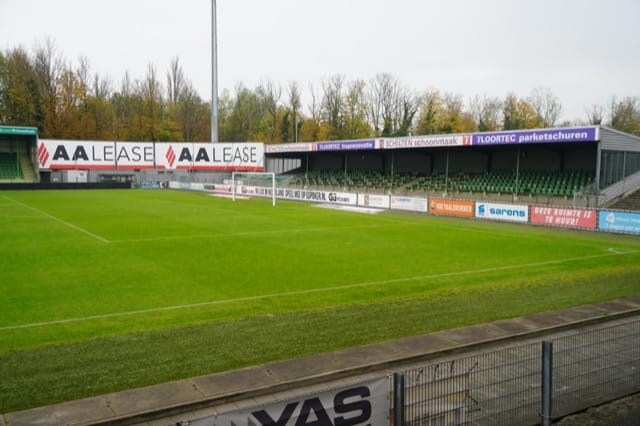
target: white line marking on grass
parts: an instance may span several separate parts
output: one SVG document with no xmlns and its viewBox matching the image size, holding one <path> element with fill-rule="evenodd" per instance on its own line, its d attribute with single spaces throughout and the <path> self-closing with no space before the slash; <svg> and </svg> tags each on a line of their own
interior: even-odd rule
<svg viewBox="0 0 640 426">
<path fill-rule="evenodd" d="M 273 235 L 309 232 L 346 231 L 344 230 L 380 228 L 386 227 L 405 226 L 400 223 L 389 223 L 387 224 L 364 225 L 354 226 L 344 226 L 320 227 L 308 228 L 286 229 L 259 231 L 251 231 L 231 233 L 206 234 L 192 235 L 164 236 L 143 238 L 111 240 L 111 243 L 125 243 L 148 242 L 180 240 L 226 238 L 230 238 L 248 236 Z"/>
<path fill-rule="evenodd" d="M 0 331 L 6 331 L 55 325 L 136 315 L 202 307 L 254 301 L 281 297 L 298 296 L 340 290 L 401 283 L 429 279 L 434 279 L 466 275 L 495 272 L 559 264 L 577 261 L 631 254 L 638 252 L 634 251 L 619 252 L 585 256 L 540 262 L 510 265 L 463 271 L 450 272 L 393 279 L 358 283 L 338 286 L 294 291 L 244 297 L 195 303 L 137 310 L 81 317 L 11 326 L 0 327 Z"/>
<path fill-rule="evenodd" d="M 2 197 L 14 203 L 28 209 L 38 213 L 49 218 L 65 225 L 66 226 L 100 241 L 108 244 L 110 241 L 98 235 L 84 229 L 64 220 L 50 214 L 46 212 L 5 196 Z"/>
<path fill-rule="evenodd" d="M 354 212 L 370 214 L 375 214 L 379 213 L 383 211 L 383 209 L 377 208 L 370 208 L 354 206 L 349 205 L 331 204 L 318 204 L 320 205 L 313 205 L 318 208 L 322 208 L 338 210 Z"/>
</svg>

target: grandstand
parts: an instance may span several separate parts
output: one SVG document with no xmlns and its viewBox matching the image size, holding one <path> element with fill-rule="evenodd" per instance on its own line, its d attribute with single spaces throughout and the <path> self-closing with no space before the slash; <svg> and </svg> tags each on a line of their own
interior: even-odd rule
<svg viewBox="0 0 640 426">
<path fill-rule="evenodd" d="M 594 181 L 595 177 L 594 173 L 579 170 L 562 172 L 554 171 L 523 172 L 518 175 L 513 172 L 487 172 L 476 174 L 468 174 L 461 172 L 448 176 L 441 173 L 435 173 L 431 175 L 423 175 L 408 173 L 401 173 L 391 176 L 375 170 L 340 171 L 320 170 L 307 173 L 294 173 L 288 183 L 294 186 L 310 186 L 322 188 L 374 191 L 383 193 L 424 194 L 445 193 L 454 195 L 495 194 L 508 194 L 530 196 L 572 197 L 577 190 L 585 187 Z"/>
<path fill-rule="evenodd" d="M 35 171 L 34 161 L 37 144 L 37 136 L 38 132 L 36 128 L 0 126 L 0 182 L 10 183 L 37 182 L 37 175 Z"/>
<path fill-rule="evenodd" d="M 600 126 L 510 131 L 461 135 L 435 135 L 353 141 L 307 143 L 266 146 L 267 169 L 288 175 L 288 186 L 405 195 L 512 201 L 525 198 L 535 204 L 587 206 L 602 206 L 640 187 L 640 138 Z"/>
</svg>

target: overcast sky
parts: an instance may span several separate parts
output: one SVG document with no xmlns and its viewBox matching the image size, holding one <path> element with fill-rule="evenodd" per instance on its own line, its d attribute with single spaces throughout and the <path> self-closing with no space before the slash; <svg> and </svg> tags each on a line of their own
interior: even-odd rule
<svg viewBox="0 0 640 426">
<path fill-rule="evenodd" d="M 321 80 L 342 73 L 348 80 L 359 79 L 369 80 L 379 73 L 389 72 L 411 89 L 421 92 L 430 88 L 461 94 L 467 102 L 473 95 L 505 96 L 509 91 L 526 98 L 536 86 L 549 88 L 563 104 L 563 120 L 585 119 L 587 109 L 595 104 L 607 106 L 612 97 L 640 96 L 640 0 L 234 0 L 217 0 L 218 30 L 219 90 L 234 88 L 240 82 L 252 88 L 268 78 L 284 87 L 292 80 L 299 81 L 307 93 L 310 81 L 319 88 Z M 32 52 L 35 45 L 50 37 L 62 55 L 75 66 L 80 56 L 88 57 L 93 72 L 109 77 L 116 89 L 127 69 L 134 80 L 144 78 L 149 63 L 153 63 L 164 80 L 171 58 L 178 56 L 186 75 L 205 100 L 211 99 L 211 0 L 0 0 L 0 50 L 22 46 Z"/>
</svg>

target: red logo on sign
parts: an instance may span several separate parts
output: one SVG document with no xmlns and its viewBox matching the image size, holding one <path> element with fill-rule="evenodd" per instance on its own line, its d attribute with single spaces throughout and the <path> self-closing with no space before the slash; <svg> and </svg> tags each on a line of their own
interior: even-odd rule
<svg viewBox="0 0 640 426">
<path fill-rule="evenodd" d="M 41 144 L 38 150 L 39 161 L 41 166 L 44 166 L 49 157 L 49 153 L 44 144 Z"/>
<path fill-rule="evenodd" d="M 171 146 L 169 146 L 169 148 L 166 153 L 166 158 L 169 163 L 169 166 L 172 167 L 176 159 L 176 155 Z"/>
<path fill-rule="evenodd" d="M 464 146 L 471 145 L 471 136 L 469 135 L 463 135 L 463 144 Z"/>
</svg>

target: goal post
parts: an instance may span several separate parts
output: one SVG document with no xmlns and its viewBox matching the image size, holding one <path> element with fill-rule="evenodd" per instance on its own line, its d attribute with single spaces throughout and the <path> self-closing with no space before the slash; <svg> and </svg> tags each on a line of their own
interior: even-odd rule
<svg viewBox="0 0 640 426">
<path fill-rule="evenodd" d="M 234 171 L 232 174 L 232 200 L 236 201 L 237 188 L 240 186 L 249 186 L 269 188 L 271 192 L 272 204 L 274 207 L 276 204 L 276 184 L 275 173 L 271 172 L 244 172 Z"/>
</svg>

